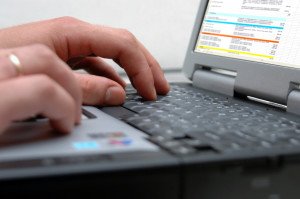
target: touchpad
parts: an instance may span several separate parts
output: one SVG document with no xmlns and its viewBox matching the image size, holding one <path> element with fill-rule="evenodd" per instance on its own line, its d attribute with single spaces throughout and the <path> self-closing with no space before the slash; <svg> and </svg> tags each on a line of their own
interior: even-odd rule
<svg viewBox="0 0 300 199">
<path fill-rule="evenodd" d="M 114 154 L 128 152 L 145 151 L 149 152 L 158 151 L 158 147 L 147 140 L 147 135 L 125 123 L 114 118 L 94 107 L 89 107 L 88 111 L 89 111 L 96 116 L 93 120 L 90 115 L 84 114 L 86 118 L 82 120 L 81 124 L 76 126 L 71 134 L 65 135 L 54 131 L 46 119 L 42 119 L 36 122 L 18 122 L 12 125 L 4 134 L 0 135 L 0 160 L 20 159 L 46 157 L 60 157 L 93 154 Z"/>
<path fill-rule="evenodd" d="M 36 116 L 38 117 L 33 117 L 23 121 L 18 121 L 13 123 L 4 133 L 0 135 L 0 147 L 2 147 L 15 144 L 27 143 L 34 142 L 42 140 L 54 138 L 66 136 L 54 130 L 49 123 L 48 119 L 42 116 Z M 82 122 L 85 122 L 87 120 L 96 118 L 93 114 L 89 112 L 84 109 L 82 109 Z"/>
</svg>

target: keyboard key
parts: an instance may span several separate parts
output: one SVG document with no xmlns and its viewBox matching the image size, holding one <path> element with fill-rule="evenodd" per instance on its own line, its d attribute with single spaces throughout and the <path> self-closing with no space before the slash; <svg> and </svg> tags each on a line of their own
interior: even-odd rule
<svg viewBox="0 0 300 199">
<path fill-rule="evenodd" d="M 187 145 L 191 147 L 197 148 L 198 147 L 206 146 L 209 144 L 205 142 L 198 139 L 192 139 L 188 138 L 186 139 L 182 139 L 181 141 Z"/>
<path fill-rule="evenodd" d="M 170 148 L 171 149 L 179 147 L 182 145 L 180 142 L 172 140 L 168 141 L 161 143 L 161 147 L 162 146 L 166 148 Z"/>
<path fill-rule="evenodd" d="M 196 150 L 195 149 L 183 146 L 179 146 L 181 147 L 175 147 L 169 150 L 172 152 L 178 155 L 184 155 L 196 153 Z"/>
</svg>

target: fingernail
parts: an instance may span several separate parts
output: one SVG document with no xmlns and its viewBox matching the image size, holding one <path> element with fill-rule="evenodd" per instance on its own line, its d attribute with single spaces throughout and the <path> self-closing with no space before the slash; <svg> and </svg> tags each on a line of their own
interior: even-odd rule
<svg viewBox="0 0 300 199">
<path fill-rule="evenodd" d="M 121 88 L 116 86 L 112 86 L 114 87 L 111 87 L 107 90 L 105 98 L 105 104 L 110 105 L 118 105 L 123 103 L 125 99 L 125 94 L 124 89 Z"/>
<path fill-rule="evenodd" d="M 64 133 L 69 134 L 70 132 L 71 134 L 74 128 L 74 126 L 72 123 L 70 126 L 65 129 Z"/>
<path fill-rule="evenodd" d="M 81 107 L 78 111 L 77 116 L 76 114 L 75 124 L 77 125 L 81 123 L 82 116 L 82 112 Z"/>
<path fill-rule="evenodd" d="M 127 85 L 127 82 L 126 84 L 125 80 L 121 79 L 121 85 L 124 89 Z"/>
<path fill-rule="evenodd" d="M 55 120 L 53 121 L 51 120 L 50 122 L 53 127 L 61 133 L 66 134 L 68 134 L 72 132 L 74 127 L 74 123 L 70 120 L 66 118 L 65 119 L 57 120 L 59 121 Z"/>
<path fill-rule="evenodd" d="M 157 95 L 156 90 L 153 85 L 152 90 L 153 101 L 154 100 L 158 99 L 157 98 Z"/>
</svg>

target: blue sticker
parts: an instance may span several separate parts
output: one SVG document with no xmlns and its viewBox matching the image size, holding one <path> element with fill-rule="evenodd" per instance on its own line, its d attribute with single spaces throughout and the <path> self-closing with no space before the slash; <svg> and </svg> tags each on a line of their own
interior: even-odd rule
<svg viewBox="0 0 300 199">
<path fill-rule="evenodd" d="M 84 141 L 80 142 L 73 142 L 73 147 L 77 150 L 88 150 L 95 149 L 99 148 L 99 144 L 97 142 L 91 141 Z"/>
<path fill-rule="evenodd" d="M 128 138 L 126 138 L 122 140 L 122 142 L 124 145 L 128 145 L 132 144 L 132 139 Z"/>
</svg>

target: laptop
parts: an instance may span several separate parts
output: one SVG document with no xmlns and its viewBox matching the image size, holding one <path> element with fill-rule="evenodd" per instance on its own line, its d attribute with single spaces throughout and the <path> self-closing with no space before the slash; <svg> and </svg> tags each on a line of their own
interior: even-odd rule
<svg viewBox="0 0 300 199">
<path fill-rule="evenodd" d="M 185 60 L 183 71 L 192 83 L 172 83 L 170 93 L 166 96 L 159 96 L 155 102 L 144 101 L 131 86 L 127 88 L 127 98 L 125 103 L 118 107 L 83 107 L 82 122 L 71 135 L 60 135 L 52 131 L 46 118 L 35 118 L 34 121 L 16 122 L 0 138 L 0 196 L 7 197 L 20 196 L 55 197 L 150 198 L 194 199 L 199 198 L 262 198 L 266 199 L 299 198 L 300 170 L 300 42 L 300 2 L 296 0 L 255 1 L 251 0 L 202 0 L 199 8 Z"/>
</svg>

